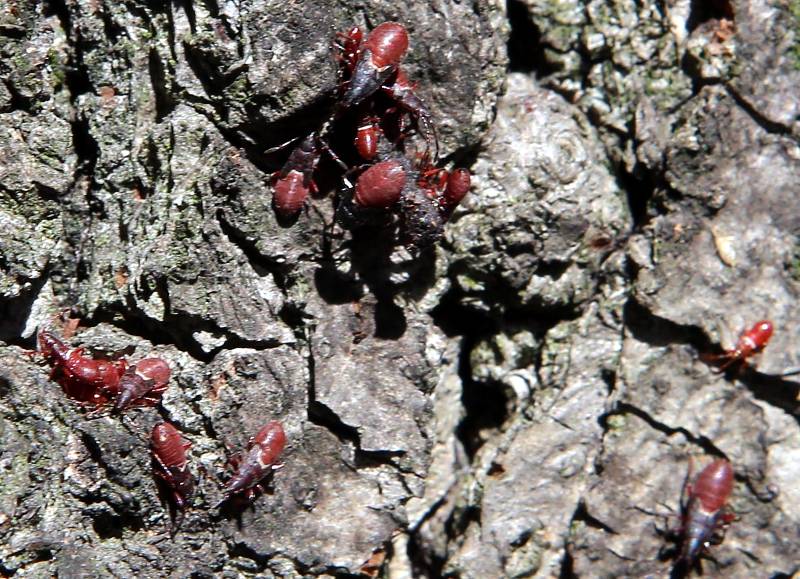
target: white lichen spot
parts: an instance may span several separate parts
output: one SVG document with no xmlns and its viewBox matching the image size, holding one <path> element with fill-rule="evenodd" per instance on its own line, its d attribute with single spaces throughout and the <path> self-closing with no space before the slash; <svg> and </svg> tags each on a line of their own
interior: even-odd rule
<svg viewBox="0 0 800 579">
<path fill-rule="evenodd" d="M 226 338 L 223 336 L 204 331 L 199 331 L 192 334 L 192 336 L 204 352 L 208 353 L 225 344 Z"/>
<path fill-rule="evenodd" d="M 725 234 L 719 227 L 711 225 L 710 229 L 714 242 L 717 253 L 721 261 L 726 265 L 734 268 L 737 262 L 736 258 L 737 258 L 735 247 L 735 236 Z"/>
</svg>

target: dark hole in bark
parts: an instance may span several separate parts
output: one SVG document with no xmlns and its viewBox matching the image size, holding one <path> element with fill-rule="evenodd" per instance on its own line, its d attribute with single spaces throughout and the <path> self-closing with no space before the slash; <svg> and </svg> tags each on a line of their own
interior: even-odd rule
<svg viewBox="0 0 800 579">
<path fill-rule="evenodd" d="M 509 69 L 515 72 L 538 72 L 540 77 L 550 72 L 544 56 L 544 50 L 540 41 L 541 37 L 540 31 L 533 22 L 531 18 L 525 3 L 518 0 L 508 0 L 507 5 L 507 12 L 511 30 L 508 43 Z"/>
<path fill-rule="evenodd" d="M 711 20 L 727 19 L 734 20 L 734 10 L 730 0 L 692 0 L 690 6 L 690 13 L 686 23 L 687 32 L 691 32 L 702 24 Z"/>
<path fill-rule="evenodd" d="M 497 429 L 505 422 L 509 414 L 511 396 L 507 387 L 503 384 L 496 382 L 479 382 L 472 379 L 472 370 L 470 360 L 470 355 L 474 341 L 470 339 L 465 341 L 459 365 L 459 374 L 462 379 L 462 403 L 466 413 L 456 430 L 456 435 L 462 443 L 469 457 L 472 458 L 484 442 L 486 430 Z"/>
</svg>

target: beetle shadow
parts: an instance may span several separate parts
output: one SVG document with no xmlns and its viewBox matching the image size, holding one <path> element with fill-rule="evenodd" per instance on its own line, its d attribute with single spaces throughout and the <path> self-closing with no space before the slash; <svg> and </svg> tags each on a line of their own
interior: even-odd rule
<svg viewBox="0 0 800 579">
<path fill-rule="evenodd" d="M 708 552 L 703 552 L 694 560 L 690 562 L 679 558 L 682 538 L 680 530 L 667 528 L 663 529 L 656 528 L 657 533 L 665 538 L 669 543 L 660 549 L 657 556 L 658 560 L 663 562 L 674 561 L 670 570 L 669 579 L 686 579 L 691 575 L 692 571 L 696 571 L 699 575 L 703 576 L 703 567 L 702 560 L 708 560 L 718 565 L 717 561 Z"/>
<path fill-rule="evenodd" d="M 274 483 L 273 471 L 270 471 L 260 482 L 251 489 L 255 492 L 251 498 L 242 493 L 236 494 L 223 500 L 219 505 L 219 517 L 228 520 L 235 520 L 238 530 L 243 529 L 243 515 L 246 510 L 250 509 L 255 511 L 256 507 L 256 502 L 260 500 L 262 496 L 266 495 L 273 496 L 275 491 L 273 481 Z"/>
<path fill-rule="evenodd" d="M 164 480 L 156 476 L 154 478 L 156 489 L 159 500 L 164 507 L 165 505 L 168 512 L 170 525 L 169 526 L 169 537 L 174 538 L 181 527 L 186 517 L 186 509 L 191 508 L 191 504 L 187 503 L 184 509 L 178 508 L 172 497 L 172 490 Z"/>
<path fill-rule="evenodd" d="M 693 571 L 700 576 L 704 575 L 703 561 L 707 561 L 713 564 L 716 568 L 717 574 L 721 573 L 719 561 L 708 552 L 702 552 L 694 561 L 690 562 L 679 560 L 674 564 L 670 572 L 669 579 L 685 579 L 689 577 Z"/>
<path fill-rule="evenodd" d="M 686 576 L 687 572 L 685 562 L 678 560 L 682 538 L 682 534 L 680 528 L 670 527 L 665 521 L 665 526 L 661 527 L 654 523 L 653 524 L 656 534 L 663 539 L 667 543 L 662 545 L 657 554 L 656 558 L 662 562 L 674 561 L 669 575 L 670 579 L 681 579 Z M 668 515 L 661 515 L 666 519 Z M 675 516 L 683 516 L 676 513 Z"/>
<path fill-rule="evenodd" d="M 689 576 L 691 571 L 691 567 L 685 562 L 687 561 L 679 560 L 672 566 L 669 576 L 669 579 L 684 579 Z M 699 567 L 700 565 L 699 561 L 695 563 L 695 567 Z M 673 557 L 677 555 L 677 548 Z M 702 569 L 699 573 L 702 574 Z"/>
<path fill-rule="evenodd" d="M 414 252 L 408 252 L 408 258 L 397 261 L 393 259 L 398 242 L 398 233 L 395 224 L 388 224 L 384 227 L 365 226 L 352 229 L 352 238 L 346 244 L 349 269 L 344 272 L 337 268 L 335 260 L 328 254 L 314 274 L 316 289 L 322 299 L 328 304 L 357 304 L 369 294 L 374 297 L 374 337 L 386 339 L 400 339 L 407 329 L 406 315 L 402 307 L 397 304 L 397 297 L 403 295 L 411 299 L 420 299 L 435 284 L 436 254 L 433 246 Z"/>
<path fill-rule="evenodd" d="M 736 377 L 752 392 L 755 397 L 783 410 L 795 418 L 800 424 L 800 405 L 797 400 L 800 395 L 800 382 L 789 380 L 779 374 L 768 374 L 760 372 L 753 366 L 746 365 L 740 369 L 729 369 L 730 375 L 726 372 L 726 378 Z"/>
</svg>

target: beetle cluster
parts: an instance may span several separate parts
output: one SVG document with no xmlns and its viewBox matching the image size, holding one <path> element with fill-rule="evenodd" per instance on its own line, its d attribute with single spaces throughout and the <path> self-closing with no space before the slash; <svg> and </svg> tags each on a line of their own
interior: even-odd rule
<svg viewBox="0 0 800 579">
<path fill-rule="evenodd" d="M 452 213 L 470 189 L 471 174 L 464 168 L 449 170 L 439 166 L 439 144 L 434 118 L 400 64 L 408 48 L 408 33 L 401 24 L 386 21 L 366 35 L 358 26 L 337 35 L 333 50 L 339 71 L 335 104 L 323 126 L 300 140 L 274 178 L 274 210 L 283 217 L 293 217 L 303 209 L 310 194 L 316 191 L 315 176 L 324 153 L 339 163 L 344 173 L 335 213 L 338 224 L 350 229 L 372 224 L 396 223 L 403 243 L 417 249 L 436 243 Z M 39 352 L 52 367 L 51 377 L 69 398 L 97 412 L 107 408 L 114 414 L 157 406 L 168 387 L 172 372 L 168 362 L 155 356 L 134 361 L 98 359 L 68 345 L 49 331 L 40 331 L 37 338 Z M 681 493 L 680 543 L 676 566 L 689 570 L 709 545 L 717 540 L 733 517 L 727 505 L 733 490 L 734 468 L 728 460 L 713 460 L 694 479 L 690 470 Z M 280 467 L 279 461 L 286 444 L 286 435 L 280 421 L 268 421 L 249 440 L 245 449 L 227 458 L 233 472 L 224 484 L 218 506 L 234 500 L 252 501 L 262 491 L 269 474 Z M 174 424 L 161 421 L 151 429 L 150 444 L 154 475 L 168 490 L 169 501 L 181 513 L 191 505 L 196 483 L 187 451 L 193 446 Z M 736 345 L 720 354 L 705 356 L 718 372 L 747 366 L 750 358 L 764 349 L 773 334 L 773 324 L 763 319 L 741 333 Z M 344 142 L 352 150 L 334 152 Z"/>
<path fill-rule="evenodd" d="M 38 352 L 51 366 L 51 378 L 57 382 L 69 398 L 97 411 L 110 406 L 112 414 L 120 414 L 132 408 L 156 406 L 167 388 L 171 373 L 169 365 L 162 358 L 149 357 L 133 363 L 124 358 L 111 360 L 95 358 L 84 353 L 83 349 L 70 347 L 50 331 L 42 330 L 37 335 Z M 675 570 L 679 577 L 693 568 L 709 545 L 721 542 L 726 528 L 735 517 L 727 504 L 733 491 L 734 469 L 728 460 L 714 459 L 693 480 L 691 462 L 681 494 L 681 524 L 675 532 L 679 541 Z M 280 421 L 269 421 L 249 440 L 245 450 L 231 455 L 226 463 L 234 470 L 223 486 L 223 497 L 214 507 L 230 502 L 249 502 L 262 492 L 268 475 L 283 465 L 278 463 L 286 444 L 286 436 Z M 182 514 L 190 504 L 195 490 L 195 478 L 190 468 L 187 452 L 191 445 L 174 425 L 161 421 L 152 428 L 150 440 L 154 476 L 167 488 L 170 503 Z M 767 320 L 761 320 L 741 333 L 735 345 L 719 354 L 707 354 L 704 358 L 720 372 L 732 367 L 743 368 L 748 367 L 750 358 L 764 350 L 773 333 L 773 324 Z"/>
<path fill-rule="evenodd" d="M 81 348 L 71 348 L 49 331 L 41 330 L 37 335 L 38 352 L 51 367 L 50 377 L 61 386 L 67 397 L 85 406 L 93 406 L 95 414 L 110 405 L 112 414 L 119 414 L 136 407 L 150 407 L 158 405 L 168 386 L 171 370 L 167 362 L 160 358 L 145 358 L 132 365 L 124 358 L 112 360 L 97 359 L 84 353 Z M 263 489 L 263 481 L 273 469 L 280 468 L 277 463 L 287 441 L 281 422 L 270 421 L 250 440 L 245 451 L 232 455 L 227 462 L 234 467 L 234 472 L 224 486 L 224 496 L 219 505 L 238 496 L 251 500 Z M 190 504 L 195 486 L 195 479 L 189 467 L 187 451 L 191 446 L 176 427 L 168 422 L 159 422 L 151 431 L 150 442 L 154 476 L 166 486 L 171 504 L 181 513 Z"/>
<path fill-rule="evenodd" d="M 81 348 L 71 348 L 50 332 L 42 330 L 38 335 L 38 344 L 39 352 L 52 367 L 51 378 L 59 383 L 68 397 L 82 404 L 93 405 L 99 410 L 113 403 L 112 412 L 119 413 L 137 406 L 155 406 L 167 388 L 171 373 L 169 365 L 161 358 L 146 358 L 131 366 L 125 358 L 114 360 L 98 359 L 85 355 Z"/>
<path fill-rule="evenodd" d="M 371 224 L 384 225 L 387 221 L 398 225 L 402 242 L 410 247 L 419 249 L 433 244 L 441 237 L 444 225 L 470 188 L 470 172 L 463 168 L 450 171 L 438 166 L 438 138 L 431 113 L 399 64 L 408 49 L 408 34 L 404 26 L 395 22 L 385 22 L 374 28 L 366 37 L 358 26 L 337 35 L 333 47 L 334 56 L 339 68 L 337 93 L 332 113 L 321 128 L 305 137 L 291 152 L 284 166 L 273 175 L 274 192 L 273 207 L 281 218 L 291 218 L 298 214 L 317 187 L 314 178 L 322 155 L 325 151 L 345 172 L 336 210 L 336 221 L 345 228 L 351 229 Z M 331 144 L 333 138 L 351 144 L 351 150 L 342 155 L 335 153 Z M 424 148 L 412 146 L 417 141 L 424 143 Z M 342 157 L 353 159 L 350 164 L 343 162 Z M 355 184 L 349 179 L 355 174 Z"/>
</svg>

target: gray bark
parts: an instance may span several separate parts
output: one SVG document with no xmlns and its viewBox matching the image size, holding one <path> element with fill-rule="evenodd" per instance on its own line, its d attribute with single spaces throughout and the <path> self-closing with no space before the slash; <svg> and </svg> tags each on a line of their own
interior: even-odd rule
<svg viewBox="0 0 800 579">
<path fill-rule="evenodd" d="M 731 506 L 739 516 L 702 566 L 708 575 L 780 577 L 798 573 L 800 444 L 797 403 L 800 381 L 780 374 L 800 364 L 794 345 L 800 277 L 800 123 L 800 8 L 741 0 L 729 3 L 568 1 L 456 2 L 354 5 L 346 2 L 137 2 L 8 0 L 0 9 L 0 572 L 17 577 L 309 577 L 313 576 L 454 577 L 670 577 L 669 509 L 676 512 L 689 458 L 728 457 L 737 473 Z M 328 117 L 337 80 L 330 47 L 334 32 L 391 19 L 406 24 L 412 41 L 404 66 L 434 115 L 445 159 L 471 168 L 474 185 L 435 248 L 416 255 L 396 244 L 391 229 L 372 237 L 334 227 L 331 182 L 291 227 L 275 220 L 270 177 L 287 155 L 263 151 L 314 129 Z M 70 344 L 137 360 L 155 354 L 170 362 L 174 375 L 161 407 L 94 419 L 65 395 L 30 351 L 37 327 L 54 326 L 54 315 L 67 307 L 82 323 Z M 272 418 L 282 421 L 290 442 L 267 492 L 238 514 L 218 509 L 226 457 Z M 172 538 L 168 504 L 157 494 L 146 438 L 156 421 L 171 420 L 191 442 L 191 468 L 200 477 L 195 501 Z M 732 346 L 740 330 L 765 317 L 776 324 L 776 335 L 754 366 L 719 375 L 700 356 Z"/>
</svg>

